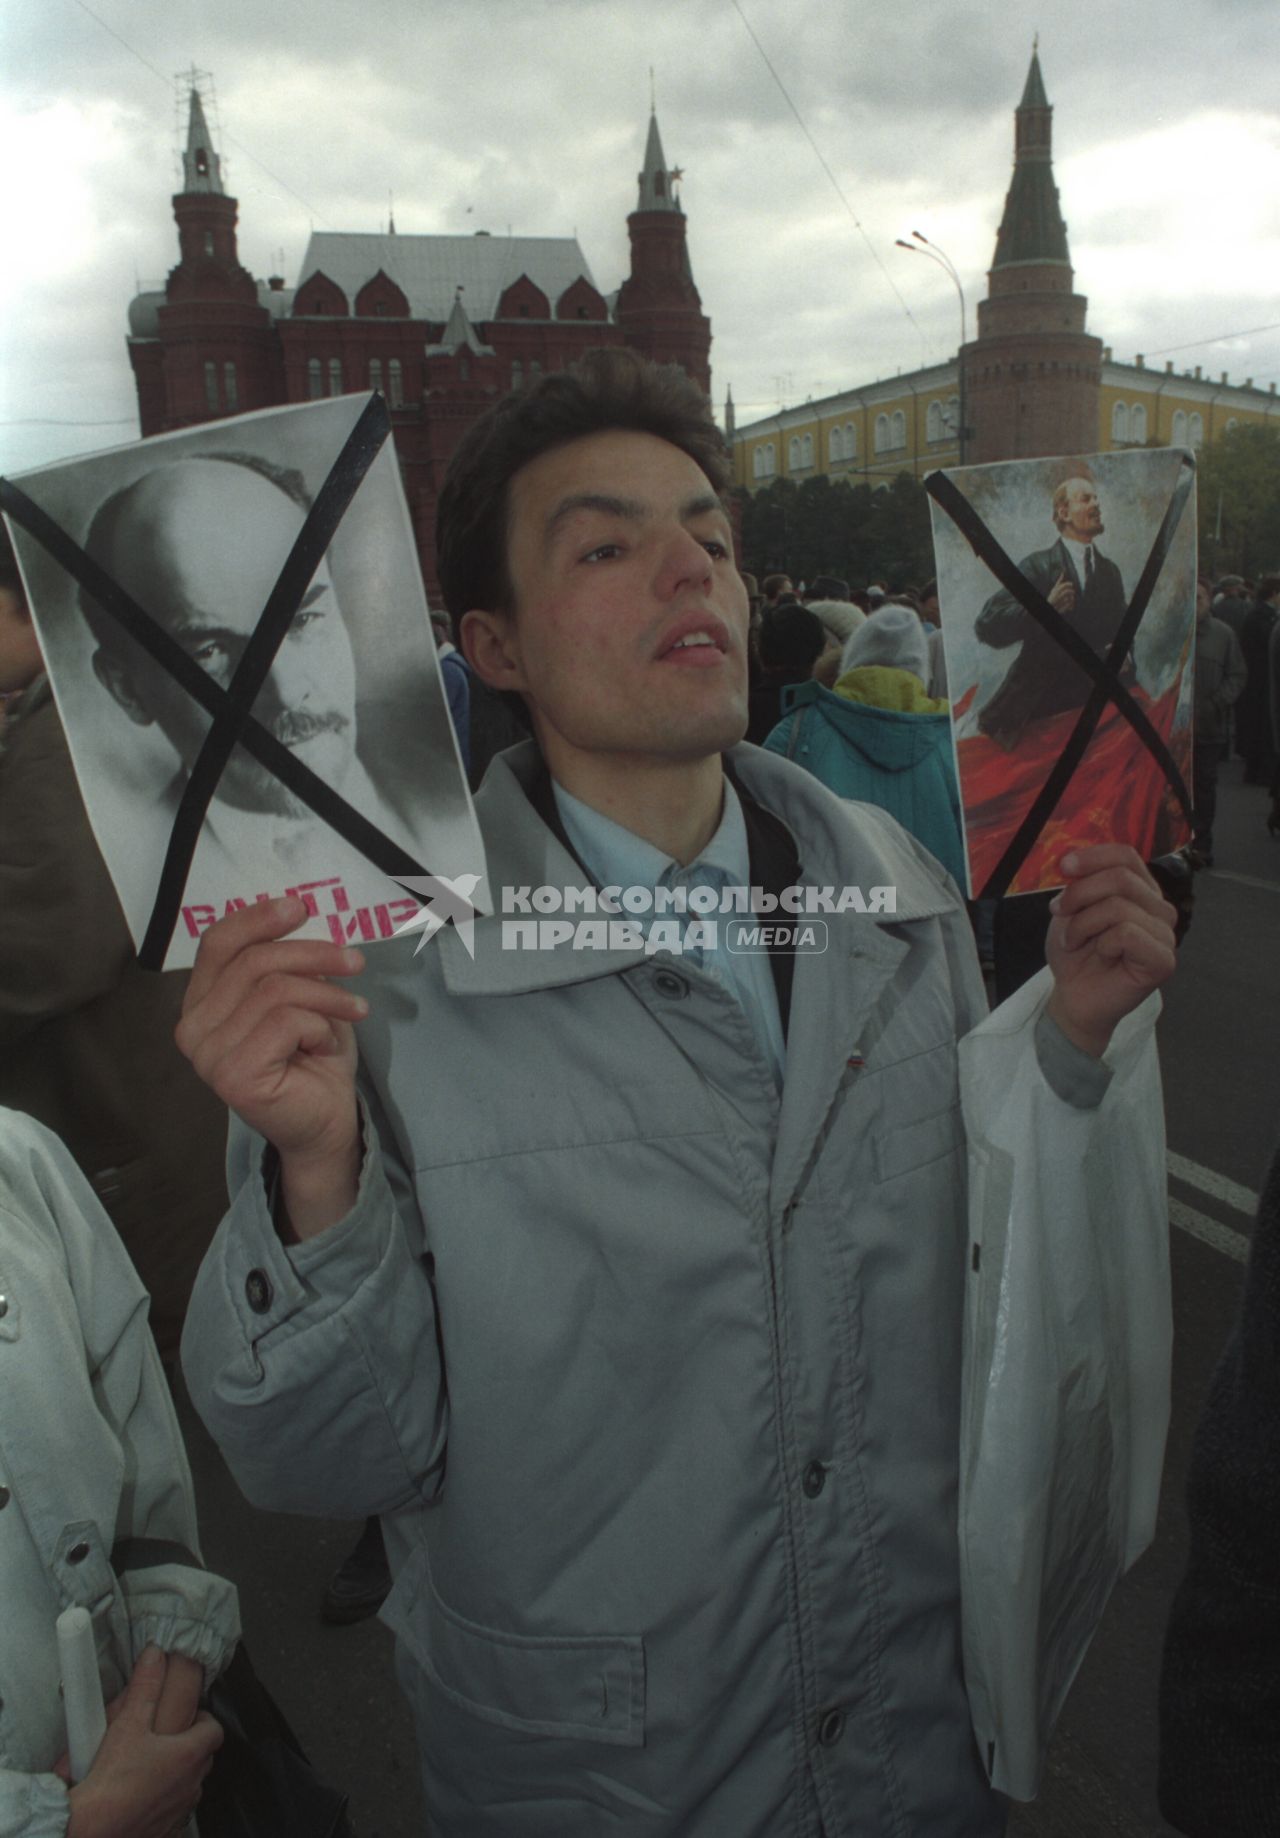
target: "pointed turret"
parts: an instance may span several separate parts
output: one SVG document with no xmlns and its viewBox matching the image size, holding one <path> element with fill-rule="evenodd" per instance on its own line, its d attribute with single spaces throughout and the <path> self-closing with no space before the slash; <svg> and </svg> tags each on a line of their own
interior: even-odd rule
<svg viewBox="0 0 1280 1838">
<path fill-rule="evenodd" d="M 447 355 L 451 357 L 463 349 L 479 357 L 494 357 L 493 348 L 481 342 L 464 308 L 460 288 L 455 295 L 453 305 L 440 342 L 425 348 L 425 355 L 429 357 Z"/>
<path fill-rule="evenodd" d="M 683 175 L 667 168 L 655 114 L 650 115 L 643 171 L 639 174 L 639 204 L 627 220 L 631 247 L 631 271 L 618 294 L 614 316 L 628 344 L 656 363 L 677 363 L 709 394 L 710 322 L 703 314 L 688 255 L 686 219 L 679 200 L 673 194 L 673 182 Z"/>
<path fill-rule="evenodd" d="M 214 149 L 199 90 L 193 85 L 190 91 L 187 147 L 183 153 L 183 194 L 224 194 L 219 156 Z"/>
<path fill-rule="evenodd" d="M 966 457 L 971 463 L 1088 450 L 1095 446 L 1102 343 L 1085 332 L 1087 300 L 1074 292 L 1067 234 L 1052 169 L 1052 117 L 1037 51 L 1033 53 L 1015 117 L 1015 161 L 988 280 L 988 297 L 978 304 L 978 339 L 965 348 Z"/>
<path fill-rule="evenodd" d="M 1070 267 L 1066 227 L 1052 170 L 1052 107 L 1048 104 L 1037 52 L 1033 52 L 1024 91 L 1015 116 L 1015 168 L 998 234 L 993 269 L 1020 263 L 1056 263 Z"/>
<path fill-rule="evenodd" d="M 283 377 L 269 313 L 260 300 L 256 282 L 239 261 L 237 246 L 237 200 L 226 193 L 194 70 L 187 80 L 187 140 L 182 155 L 182 188 L 172 199 L 179 243 L 179 260 L 167 278 L 163 302 L 154 309 L 155 335 L 132 337 L 129 346 L 139 381 L 141 430 L 147 435 L 261 407 L 282 397 Z"/>
<path fill-rule="evenodd" d="M 726 396 L 724 416 L 724 426 L 726 435 L 729 441 L 733 440 L 736 430 L 735 406 L 733 401 L 731 386 L 726 390 Z"/>
<path fill-rule="evenodd" d="M 667 168 L 655 113 L 651 113 L 643 168 L 639 175 L 639 191 L 637 211 L 680 211 L 679 201 L 672 194 L 672 174 Z"/>
</svg>

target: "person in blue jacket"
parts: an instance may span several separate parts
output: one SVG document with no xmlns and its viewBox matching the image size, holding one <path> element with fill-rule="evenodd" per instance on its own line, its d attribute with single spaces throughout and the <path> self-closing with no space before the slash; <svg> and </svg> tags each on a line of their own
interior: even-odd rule
<svg viewBox="0 0 1280 1838">
<path fill-rule="evenodd" d="M 895 818 L 940 861 L 962 887 L 966 878 L 960 811 L 947 700 L 928 696 L 925 685 L 929 672 L 928 639 L 918 615 L 909 607 L 891 603 L 877 610 L 847 641 L 834 691 L 810 682 L 795 687 L 785 698 L 789 710 L 763 744 L 804 766 L 837 795 L 877 805 Z"/>
</svg>

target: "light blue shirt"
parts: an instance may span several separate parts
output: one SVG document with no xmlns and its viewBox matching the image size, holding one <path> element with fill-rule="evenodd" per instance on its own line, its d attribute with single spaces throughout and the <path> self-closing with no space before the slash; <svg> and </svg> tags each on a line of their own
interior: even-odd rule
<svg viewBox="0 0 1280 1838">
<path fill-rule="evenodd" d="M 694 862 L 683 866 L 655 846 L 577 799 L 552 780 L 556 805 L 570 844 L 600 885 L 649 889 L 711 887 L 718 895 L 725 886 L 750 887 L 750 864 L 746 827 L 739 798 L 726 777 L 721 821 L 714 835 Z M 766 951 L 729 952 L 725 943 L 726 912 L 708 915 L 715 923 L 715 946 L 695 942 L 683 951 L 682 958 L 711 974 L 742 1008 L 778 1090 L 784 1077 L 785 1047 L 776 989 Z M 646 938 L 656 921 L 679 925 L 682 939 L 699 919 L 698 913 L 652 912 L 629 915 Z"/>
</svg>

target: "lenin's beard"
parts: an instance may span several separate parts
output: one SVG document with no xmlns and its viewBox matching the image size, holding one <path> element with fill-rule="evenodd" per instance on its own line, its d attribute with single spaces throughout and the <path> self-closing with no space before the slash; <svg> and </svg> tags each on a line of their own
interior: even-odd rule
<svg viewBox="0 0 1280 1838">
<path fill-rule="evenodd" d="M 295 752 L 299 759 L 332 789 L 340 792 L 354 757 L 353 722 L 337 710 L 318 715 L 304 711 L 279 715 L 275 720 L 261 723 L 275 739 Z M 298 820 L 313 814 L 308 805 L 238 744 L 234 749 L 218 788 L 218 799 L 239 809 Z"/>
</svg>

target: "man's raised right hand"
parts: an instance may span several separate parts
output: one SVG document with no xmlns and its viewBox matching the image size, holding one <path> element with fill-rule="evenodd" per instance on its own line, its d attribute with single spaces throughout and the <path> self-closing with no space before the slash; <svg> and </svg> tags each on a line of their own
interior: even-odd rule
<svg viewBox="0 0 1280 1838">
<path fill-rule="evenodd" d="M 307 916 L 302 898 L 291 897 L 248 907 L 214 924 L 202 937 L 176 1033 L 177 1044 L 203 1079 L 244 1122 L 274 1145 L 281 1158 L 282 1195 L 290 1224 L 299 1238 L 309 1238 L 346 1215 L 355 1201 L 361 1151 L 355 1083 L 356 1052 L 352 1024 L 368 1011 L 365 1000 L 329 979 L 351 976 L 364 967 L 362 953 L 324 940 L 289 940 Z"/>
</svg>

